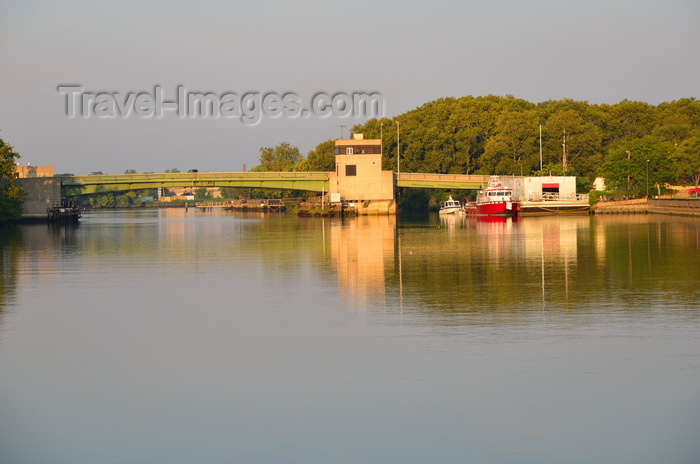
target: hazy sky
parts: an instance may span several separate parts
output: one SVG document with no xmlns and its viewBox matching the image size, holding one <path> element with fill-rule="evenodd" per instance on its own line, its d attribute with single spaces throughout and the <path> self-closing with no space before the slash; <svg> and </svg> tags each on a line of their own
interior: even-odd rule
<svg viewBox="0 0 700 464">
<path fill-rule="evenodd" d="M 20 153 L 22 164 L 54 165 L 57 172 L 84 174 L 92 172 L 161 171 L 171 168 L 235 172 L 258 164 L 259 148 L 288 141 L 306 153 L 322 141 L 341 136 L 341 125 L 351 126 L 368 118 L 322 116 L 262 118 L 257 124 L 247 124 L 235 118 L 179 117 L 175 111 L 164 111 L 163 116 L 66 117 L 66 96 L 58 92 L 58 85 L 81 85 L 85 92 L 117 94 L 123 98 L 139 92 L 154 93 L 159 85 L 165 100 L 174 100 L 178 85 L 189 91 L 244 94 L 250 92 L 296 93 L 305 106 L 315 93 L 378 92 L 384 99 L 384 116 L 393 117 L 437 98 L 510 94 L 534 102 L 565 98 L 612 104 L 626 99 L 657 103 L 687 97 L 700 98 L 700 3 L 696 0 L 521 0 L 475 0 L 459 2 L 373 1 L 342 2 L 314 1 L 178 1 L 134 2 L 0 0 L 0 136 Z"/>
</svg>

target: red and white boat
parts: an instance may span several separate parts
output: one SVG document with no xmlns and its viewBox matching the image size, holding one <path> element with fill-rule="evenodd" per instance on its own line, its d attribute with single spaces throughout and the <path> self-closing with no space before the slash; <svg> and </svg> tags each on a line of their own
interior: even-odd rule
<svg viewBox="0 0 700 464">
<path fill-rule="evenodd" d="M 492 182 L 489 187 L 481 190 L 478 194 L 475 202 L 467 202 L 464 208 L 466 214 L 485 216 L 517 216 L 522 206 L 512 198 L 512 189 L 502 186 L 500 183 Z"/>
</svg>

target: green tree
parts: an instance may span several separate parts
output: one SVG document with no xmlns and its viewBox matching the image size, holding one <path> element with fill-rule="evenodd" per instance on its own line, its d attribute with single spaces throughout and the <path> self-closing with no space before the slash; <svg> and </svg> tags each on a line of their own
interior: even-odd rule
<svg viewBox="0 0 700 464">
<path fill-rule="evenodd" d="M 539 168 L 538 129 L 538 116 L 535 110 L 530 110 L 521 112 L 509 111 L 500 114 L 496 123 L 493 136 L 489 138 L 485 145 L 483 154 L 481 158 L 481 166 L 480 171 L 491 174 L 528 175 L 532 171 Z"/>
<path fill-rule="evenodd" d="M 604 105 L 603 108 L 605 112 L 603 127 L 605 134 L 606 143 L 611 143 L 617 141 L 624 141 L 644 137 L 651 134 L 658 119 L 657 113 L 655 107 L 647 103 L 630 101 L 625 99 L 614 105 Z"/>
<path fill-rule="evenodd" d="M 626 150 L 633 153 L 640 139 L 645 141 L 642 145 L 655 147 L 654 155 L 643 160 L 643 178 L 646 183 L 646 159 L 650 160 L 650 174 L 668 181 L 693 179 L 695 169 L 692 164 L 695 143 L 692 139 L 700 137 L 700 101 L 690 97 L 653 106 L 647 103 L 624 100 L 615 104 L 594 104 L 570 99 L 552 100 L 534 104 L 514 97 L 489 95 L 482 97 L 440 98 L 391 119 L 373 119 L 353 127 L 353 132 L 364 134 L 365 138 L 382 138 L 383 153 L 382 168 L 389 170 L 397 170 L 397 153 L 400 148 L 400 170 L 404 172 L 507 174 L 530 174 L 539 170 L 538 124 L 543 125 L 543 172 L 564 173 L 562 143 L 566 130 L 567 174 L 580 176 L 583 184 L 606 172 L 618 175 L 622 188 L 627 188 Z M 319 155 L 320 144 L 313 154 L 294 166 L 293 170 L 313 170 L 313 161 Z M 328 141 L 327 153 L 331 170 L 331 141 Z M 397 122 L 400 121 L 400 147 L 398 147 Z M 614 161 L 617 154 L 622 159 Z"/>
<path fill-rule="evenodd" d="M 253 171 L 291 171 L 294 165 L 304 158 L 297 147 L 291 146 L 288 142 L 283 142 L 274 147 L 260 147 L 260 154 L 259 165 L 250 170 Z"/>
<path fill-rule="evenodd" d="M 296 170 L 304 170 L 302 165 L 298 166 L 305 161 L 298 148 L 293 146 L 286 142 L 282 142 L 275 147 L 260 147 L 260 164 L 251 169 L 252 172 L 265 172 L 269 171 L 286 172 Z M 296 191 L 251 189 L 248 194 L 252 198 L 278 198 L 293 197 L 300 194 Z"/>
<path fill-rule="evenodd" d="M 295 167 L 295 170 L 306 171 L 335 171 L 335 141 L 331 139 L 320 143 L 316 146 L 314 150 L 309 151 L 305 160 L 299 163 L 299 168 Z"/>
<path fill-rule="evenodd" d="M 20 158 L 20 155 L 14 151 L 13 147 L 5 143 L 4 140 L 0 139 L 0 222 L 17 219 L 21 216 L 23 202 L 26 194 L 16 182 L 16 160 Z"/>
<path fill-rule="evenodd" d="M 209 200 L 214 199 L 212 195 L 206 187 L 195 188 L 195 199 L 198 200 Z"/>
<path fill-rule="evenodd" d="M 624 190 L 641 197 L 646 194 L 647 179 L 650 186 L 667 182 L 673 180 L 673 170 L 669 160 L 675 148 L 672 144 L 654 136 L 648 136 L 643 138 L 633 139 L 611 149 L 606 154 L 602 172 L 605 177 L 608 188 L 615 190 Z"/>
<path fill-rule="evenodd" d="M 670 158 L 672 168 L 675 180 L 683 182 L 692 182 L 697 188 L 700 184 L 700 137 L 692 137 L 682 142 L 672 154 Z"/>
<path fill-rule="evenodd" d="M 543 127 L 543 149 L 545 163 L 563 163 L 564 150 L 563 145 L 566 139 L 567 172 L 581 176 L 592 177 L 602 161 L 602 153 L 603 131 L 593 122 L 585 119 L 586 111 L 581 112 L 570 109 L 551 114 Z"/>
<path fill-rule="evenodd" d="M 676 146 L 689 137 L 692 130 L 692 125 L 689 117 L 683 114 L 671 114 L 662 119 L 661 123 L 653 128 L 652 134 L 672 143 Z"/>
<path fill-rule="evenodd" d="M 96 208 L 105 207 L 112 207 L 116 205 L 115 197 L 114 193 L 101 193 L 88 196 L 88 203 L 93 207 L 98 207 Z"/>
</svg>

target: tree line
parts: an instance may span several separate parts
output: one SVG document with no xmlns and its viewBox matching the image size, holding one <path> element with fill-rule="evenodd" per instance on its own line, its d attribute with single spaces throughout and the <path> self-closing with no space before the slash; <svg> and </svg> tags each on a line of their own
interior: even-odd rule
<svg viewBox="0 0 700 464">
<path fill-rule="evenodd" d="M 642 192 L 647 181 L 653 184 L 700 184 L 700 102 L 694 98 L 686 98 L 657 105 L 626 100 L 613 104 L 596 104 L 568 99 L 532 103 L 522 99 L 489 95 L 482 97 L 441 98 L 393 118 L 372 119 L 351 129 L 355 133 L 362 133 L 366 138 L 383 140 L 383 170 L 397 170 L 397 138 L 400 139 L 400 171 L 433 173 L 507 175 L 570 175 L 580 177 L 582 185 L 590 185 L 595 177 L 604 177 L 610 189 Z M 260 164 L 253 170 L 270 171 L 330 171 L 335 169 L 334 140 L 327 140 L 319 144 L 304 157 L 297 148 L 284 142 L 275 147 L 261 147 Z"/>
</svg>

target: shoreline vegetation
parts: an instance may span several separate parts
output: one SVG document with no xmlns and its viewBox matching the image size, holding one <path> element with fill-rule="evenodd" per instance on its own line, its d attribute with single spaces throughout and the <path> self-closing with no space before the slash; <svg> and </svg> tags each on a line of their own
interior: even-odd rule
<svg viewBox="0 0 700 464">
<path fill-rule="evenodd" d="M 0 227 L 5 223 L 11 222 L 20 218 L 22 211 L 22 207 L 26 194 L 16 182 L 17 176 L 15 170 L 16 160 L 21 157 L 15 150 L 0 137 Z"/>
</svg>

